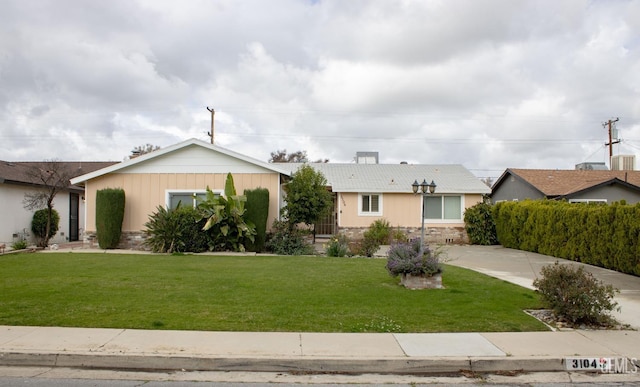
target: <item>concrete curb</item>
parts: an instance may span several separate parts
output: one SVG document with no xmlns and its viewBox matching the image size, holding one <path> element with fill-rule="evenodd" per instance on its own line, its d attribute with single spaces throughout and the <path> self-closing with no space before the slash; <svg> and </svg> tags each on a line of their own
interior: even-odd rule
<svg viewBox="0 0 640 387">
<path fill-rule="evenodd" d="M 552 372 L 565 371 L 563 358 L 518 358 L 514 357 L 500 358 L 408 358 L 386 359 L 318 358 L 301 359 L 297 358 L 238 358 L 179 356 L 90 354 L 56 353 L 28 353 L 6 352 L 0 354 L 0 366 L 29 366 L 104 369 L 117 370 L 176 371 L 233 371 L 256 372 L 298 372 L 303 373 L 378 374 L 454 374 L 462 372 L 491 373 L 512 371 L 531 372 Z"/>
</svg>

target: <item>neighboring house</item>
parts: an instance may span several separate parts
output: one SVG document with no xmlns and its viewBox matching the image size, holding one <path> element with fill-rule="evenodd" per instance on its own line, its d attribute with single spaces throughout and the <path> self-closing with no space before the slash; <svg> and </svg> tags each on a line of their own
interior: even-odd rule
<svg viewBox="0 0 640 387">
<path fill-rule="evenodd" d="M 158 205 L 173 209 L 178 203 L 195 205 L 194 195 L 204 197 L 207 187 L 218 193 L 223 193 L 227 174 L 232 174 L 237 192 L 242 193 L 245 189 L 266 188 L 269 192 L 268 227 L 278 217 L 281 203 L 281 186 L 288 173 L 277 165 L 271 164 L 195 139 L 185 141 L 72 179 L 72 184 L 84 185 L 86 199 L 85 240 L 91 244 L 95 242 L 96 223 L 95 214 L 96 194 L 98 190 L 109 188 L 122 188 L 125 192 L 125 212 L 122 229 L 123 233 L 122 247 L 139 247 L 144 239 L 145 224 L 149 219 L 149 215 L 157 211 Z"/>
<path fill-rule="evenodd" d="M 349 236 L 357 238 L 377 219 L 385 219 L 394 227 L 406 232 L 410 237 L 419 237 L 421 233 L 423 195 L 413 193 L 412 184 L 416 181 L 420 184 L 424 179 L 429 183 L 434 180 L 436 187 L 435 193 L 424 196 L 425 238 L 428 242 L 441 243 L 459 243 L 467 241 L 463 219 L 465 209 L 483 201 L 483 195 L 490 194 L 490 189 L 462 165 L 377 164 L 377 153 L 373 162 L 345 164 L 319 163 L 309 163 L 313 168 L 323 174 L 327 180 L 327 185 L 334 195 L 334 211 L 323 223 L 316 225 L 317 235 L 331 235 L 340 232 L 345 233 Z M 290 164 L 291 173 L 298 169 L 301 164 Z"/>
<path fill-rule="evenodd" d="M 630 204 L 640 203 L 640 171 L 579 170 L 552 170 L 530 169 L 507 169 L 492 187 L 491 200 L 495 203 L 502 201 L 515 201 L 529 199 L 541 199 L 564 200 L 571 202 L 599 202 L 610 203 L 623 200 Z"/>
<path fill-rule="evenodd" d="M 38 191 L 43 188 L 42 184 L 35 180 L 31 171 L 35 168 L 46 168 L 47 162 L 14 162 L 0 161 L 0 243 L 8 246 L 22 238 L 26 238 L 30 242 L 35 242 L 31 236 L 31 222 L 35 211 L 24 209 L 23 200 L 26 193 Z M 54 208 L 59 214 L 60 220 L 58 233 L 52 238 L 51 243 L 59 243 L 79 240 L 82 233 L 81 227 L 84 222 L 84 188 L 77 186 L 70 186 L 69 188 L 57 194 L 54 200 Z M 114 162 L 73 162 L 59 161 L 60 167 L 72 171 L 72 176 L 78 176 L 114 164 Z"/>
<path fill-rule="evenodd" d="M 270 194 L 270 205 L 268 213 L 268 229 L 279 215 L 284 202 L 283 185 L 301 164 L 267 163 L 194 138 L 73 179 L 71 183 L 85 186 L 86 201 L 85 235 L 92 244 L 95 236 L 95 200 L 97 191 L 106 188 L 122 188 L 125 192 L 125 210 L 122 247 L 136 247 L 143 241 L 145 224 L 158 206 L 175 207 L 179 201 L 195 203 L 193 195 L 204 195 L 207 186 L 214 192 L 223 192 L 227 173 L 232 173 L 237 192 L 260 187 L 268 189 Z M 407 165 L 310 163 L 312 167 L 323 173 L 329 183 L 327 189 L 334 193 L 334 210 L 328 221 L 317 225 L 318 234 L 331 235 L 342 231 L 357 238 L 374 220 L 384 218 L 394 227 L 398 227 L 416 237 L 421 233 L 422 195 L 413 193 L 411 184 L 415 181 L 432 180 L 437 184 L 436 193 L 425 197 L 425 229 L 430 241 L 443 242 L 466 242 L 463 218 L 465 209 L 483 200 L 483 196 L 490 192 L 489 188 L 461 165 Z"/>
</svg>

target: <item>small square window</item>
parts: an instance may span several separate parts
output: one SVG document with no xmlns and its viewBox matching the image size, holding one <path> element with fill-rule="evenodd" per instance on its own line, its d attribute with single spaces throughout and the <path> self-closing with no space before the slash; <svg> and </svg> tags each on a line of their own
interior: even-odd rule
<svg viewBox="0 0 640 387">
<path fill-rule="evenodd" d="M 378 216 L 382 215 L 382 196 L 379 194 L 360 194 L 359 197 L 360 204 L 359 207 L 359 215 L 364 216 L 370 215 L 374 216 Z"/>
</svg>

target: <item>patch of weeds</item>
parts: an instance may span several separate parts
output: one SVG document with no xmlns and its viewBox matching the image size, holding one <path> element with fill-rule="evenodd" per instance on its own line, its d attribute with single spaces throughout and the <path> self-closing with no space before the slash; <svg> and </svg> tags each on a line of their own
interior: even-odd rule
<svg viewBox="0 0 640 387">
<path fill-rule="evenodd" d="M 356 332 L 376 332 L 397 333 L 402 331 L 402 327 L 392 319 L 382 316 L 384 317 L 377 317 L 368 322 L 363 324 L 359 324 L 354 330 Z"/>
</svg>

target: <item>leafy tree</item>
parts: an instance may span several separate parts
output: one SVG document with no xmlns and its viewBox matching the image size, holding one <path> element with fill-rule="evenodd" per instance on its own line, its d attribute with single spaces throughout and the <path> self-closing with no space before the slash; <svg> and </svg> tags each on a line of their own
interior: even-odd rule
<svg viewBox="0 0 640 387">
<path fill-rule="evenodd" d="M 51 230 L 53 223 L 54 200 L 57 194 L 62 191 L 68 189 L 71 185 L 70 180 L 72 176 L 71 170 L 65 163 L 55 160 L 47 160 L 42 163 L 35 163 L 28 168 L 26 173 L 30 180 L 40 188 L 31 192 L 25 193 L 23 200 L 23 205 L 26 210 L 33 210 L 46 209 L 46 221 L 45 225 L 44 236 L 39 242 L 39 247 L 44 247 L 48 246 L 49 241 L 55 233 L 51 234 Z"/>
<path fill-rule="evenodd" d="M 282 150 L 278 150 L 274 152 L 271 152 L 271 159 L 268 161 L 271 163 L 305 163 L 309 162 L 308 156 L 306 151 L 298 151 L 287 154 L 286 148 Z M 313 162 L 317 163 L 328 163 L 330 159 L 319 159 Z"/>
<path fill-rule="evenodd" d="M 231 173 L 228 173 L 225 185 L 225 196 L 214 194 L 207 186 L 206 193 L 206 198 L 198 204 L 198 210 L 200 211 L 202 218 L 207 220 L 203 228 L 204 232 L 210 230 L 211 236 L 210 249 L 216 251 L 224 250 L 239 251 L 245 251 L 245 245 L 246 240 L 253 242 L 256 234 L 255 226 L 252 222 L 245 220 L 244 216 L 246 211 L 245 206 L 247 199 L 246 195 L 237 195 Z"/>
<path fill-rule="evenodd" d="M 492 187 L 493 183 L 493 178 L 491 177 L 487 177 L 479 179 L 486 185 L 490 188 Z"/>
<path fill-rule="evenodd" d="M 292 175 L 291 180 L 284 188 L 286 193 L 286 204 L 283 210 L 283 214 L 288 221 L 291 229 L 297 224 L 303 223 L 309 226 L 313 225 L 324 216 L 332 209 L 333 203 L 332 195 L 327 189 L 327 183 L 326 179 L 322 173 L 315 170 L 309 165 L 304 165 Z M 315 226 L 314 228 L 314 241 L 315 239 Z"/>
</svg>

